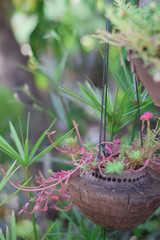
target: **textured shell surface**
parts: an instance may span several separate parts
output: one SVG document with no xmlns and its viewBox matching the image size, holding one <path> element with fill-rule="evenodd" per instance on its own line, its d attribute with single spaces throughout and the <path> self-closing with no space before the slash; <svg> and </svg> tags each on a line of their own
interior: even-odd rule
<svg viewBox="0 0 160 240">
<path fill-rule="evenodd" d="M 159 207 L 160 203 L 160 193 L 159 189 L 160 185 L 160 181 L 154 178 L 146 171 L 139 173 L 134 174 L 128 171 L 124 171 L 122 175 L 114 174 L 104 174 L 103 170 L 100 172 L 96 172 L 90 171 L 80 175 L 80 172 L 74 173 L 70 178 L 68 188 L 69 192 L 74 203 L 78 206 L 85 216 L 98 225 L 110 227 L 117 229 L 121 231 L 127 231 L 132 229 L 143 222 Z"/>
</svg>

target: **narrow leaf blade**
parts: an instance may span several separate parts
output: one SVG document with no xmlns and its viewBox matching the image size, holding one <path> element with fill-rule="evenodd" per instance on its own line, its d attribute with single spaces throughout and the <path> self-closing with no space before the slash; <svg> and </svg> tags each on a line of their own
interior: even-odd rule
<svg viewBox="0 0 160 240">
<path fill-rule="evenodd" d="M 17 133 L 12 123 L 10 121 L 9 124 L 10 128 L 13 138 L 13 139 L 16 145 L 18 151 L 22 158 L 24 158 L 24 149 L 23 151 L 22 145 L 19 138 Z"/>
<path fill-rule="evenodd" d="M 16 159 L 21 163 L 23 164 L 24 162 L 22 158 L 20 156 L 7 142 L 1 135 L 0 137 L 0 147 L 3 148 L 5 153 L 10 156 L 12 155 L 14 158 L 15 159 Z"/>
<path fill-rule="evenodd" d="M 11 222 L 11 238 L 12 240 L 16 240 L 16 221 L 14 212 L 12 213 Z"/>
<path fill-rule="evenodd" d="M 27 161 L 30 161 L 34 155 L 37 150 L 44 139 L 46 135 L 46 134 L 51 128 L 55 122 L 57 120 L 54 120 L 49 127 L 40 137 L 37 141 L 32 150 L 29 156 L 29 160 Z"/>
<path fill-rule="evenodd" d="M 33 164 L 35 162 L 42 157 L 48 152 L 54 148 L 54 147 L 52 144 L 49 146 L 40 153 L 34 158 L 30 161 L 29 165 Z M 60 144 L 63 140 L 67 138 L 72 134 L 73 130 L 72 128 L 71 130 L 57 140 L 55 141 L 55 145 L 56 145 Z"/>
</svg>

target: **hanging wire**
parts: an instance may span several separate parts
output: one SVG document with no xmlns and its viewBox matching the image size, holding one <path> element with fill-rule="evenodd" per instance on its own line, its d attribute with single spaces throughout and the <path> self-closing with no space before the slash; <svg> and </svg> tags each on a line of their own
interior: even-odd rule
<svg viewBox="0 0 160 240">
<path fill-rule="evenodd" d="M 141 142 L 141 146 L 143 149 L 143 143 L 142 128 L 142 124 L 140 118 L 140 106 L 139 99 L 138 84 L 136 78 L 135 79 L 136 92 L 137 100 L 138 114 L 139 129 L 140 136 Z"/>
<path fill-rule="evenodd" d="M 104 54 L 103 65 L 103 69 L 102 86 L 102 91 L 101 108 L 101 114 L 100 127 L 99 144 L 99 150 L 98 159 L 100 160 L 101 153 L 102 151 L 104 155 L 105 153 L 105 144 L 101 145 L 101 142 L 105 142 L 106 140 L 106 131 L 107 113 L 107 98 L 108 82 L 108 78 L 109 60 L 109 43 L 105 43 Z M 105 29 L 107 32 L 110 31 L 110 21 L 106 16 L 106 27 Z M 107 0 L 107 5 L 111 4 L 110 3 L 110 0 Z M 102 136 L 103 133 L 103 138 Z"/>
<path fill-rule="evenodd" d="M 99 161 L 101 157 L 101 153 L 102 151 L 104 155 L 106 155 L 105 150 L 105 144 L 101 144 L 101 143 L 106 141 L 106 135 L 107 117 L 107 97 L 108 87 L 109 69 L 109 43 L 105 43 L 104 53 L 103 66 L 102 88 L 101 109 L 100 128 L 99 141 L 99 150 L 98 157 Z M 138 85 L 136 80 L 135 78 L 136 91 L 137 101 L 138 113 L 139 125 L 139 129 L 141 140 L 141 147 L 143 147 L 143 141 L 141 125 L 140 116 L 140 105 L 139 100 Z M 105 27 L 106 32 L 110 32 L 110 21 L 106 16 L 106 29 Z M 107 6 L 110 4 L 111 0 L 107 0 Z M 126 0 L 127 4 L 129 1 L 130 0 Z"/>
</svg>

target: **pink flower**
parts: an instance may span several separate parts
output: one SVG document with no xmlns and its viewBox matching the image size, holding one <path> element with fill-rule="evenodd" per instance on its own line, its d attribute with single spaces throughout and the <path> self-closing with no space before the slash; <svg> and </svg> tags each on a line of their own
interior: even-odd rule
<svg viewBox="0 0 160 240">
<path fill-rule="evenodd" d="M 114 142 L 116 145 L 120 145 L 121 141 L 119 139 L 115 139 L 117 140 L 114 140 Z"/>
<path fill-rule="evenodd" d="M 149 112 L 145 112 L 140 118 L 140 120 L 148 120 L 153 117 L 153 114 Z"/>
</svg>

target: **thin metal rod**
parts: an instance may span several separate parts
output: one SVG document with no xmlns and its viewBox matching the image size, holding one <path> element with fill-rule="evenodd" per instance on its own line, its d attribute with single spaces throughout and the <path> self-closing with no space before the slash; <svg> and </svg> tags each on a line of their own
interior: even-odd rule
<svg viewBox="0 0 160 240">
<path fill-rule="evenodd" d="M 105 145 L 101 146 L 101 142 L 103 141 L 104 143 L 106 139 L 106 129 L 107 111 L 107 97 L 108 81 L 108 77 L 109 59 L 109 44 L 107 43 L 105 43 L 104 54 L 103 65 L 103 69 L 102 86 L 102 90 L 101 107 L 101 112 L 100 127 L 99 144 L 99 152 L 98 157 L 100 161 L 101 151 L 102 150 L 105 155 Z M 108 18 L 106 16 L 106 31 L 109 31 L 110 29 L 110 22 Z M 111 3 L 110 2 L 110 0 L 107 0 L 107 4 Z M 103 139 L 102 136 L 102 132 L 103 134 Z"/>
<path fill-rule="evenodd" d="M 137 100 L 138 114 L 139 128 L 140 135 L 141 141 L 141 147 L 143 147 L 143 143 L 142 128 L 142 124 L 140 118 L 140 108 L 139 97 L 138 86 L 136 78 L 135 78 L 136 92 Z"/>
<path fill-rule="evenodd" d="M 109 70 L 109 44 L 108 42 L 106 47 L 107 49 L 107 54 L 106 58 L 107 56 L 106 63 L 106 69 L 105 73 L 106 71 L 105 75 L 106 73 L 105 80 L 106 78 L 105 91 L 105 104 L 104 102 L 105 107 L 105 111 L 104 124 L 104 135 L 103 139 L 105 143 L 106 139 L 106 131 L 107 115 L 107 96 L 108 86 Z M 106 28 L 108 32 L 109 30 L 110 32 L 110 22 L 108 19 L 107 24 Z"/>
</svg>

